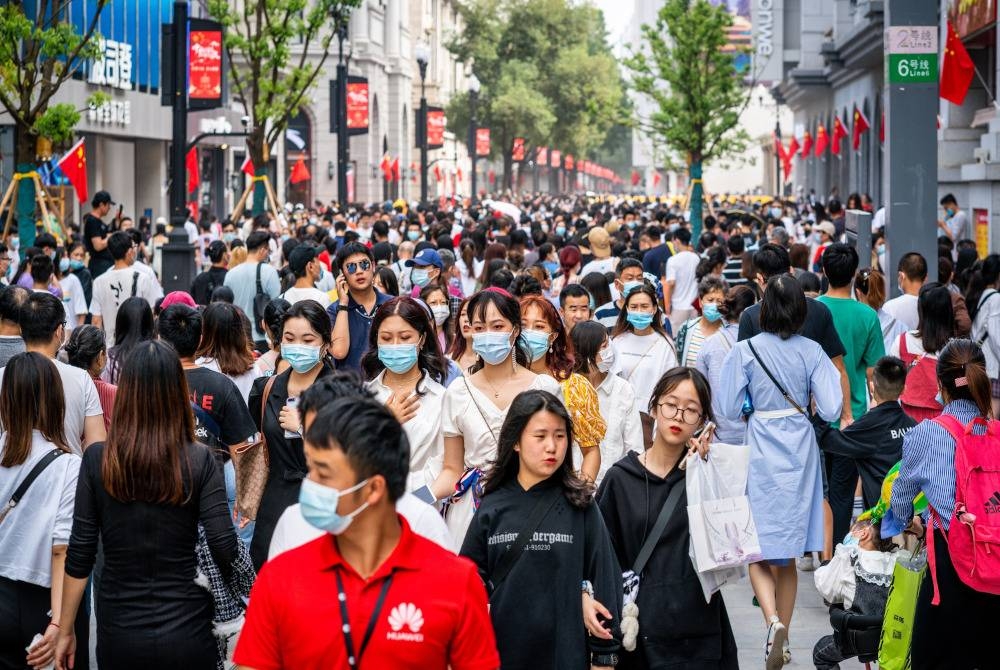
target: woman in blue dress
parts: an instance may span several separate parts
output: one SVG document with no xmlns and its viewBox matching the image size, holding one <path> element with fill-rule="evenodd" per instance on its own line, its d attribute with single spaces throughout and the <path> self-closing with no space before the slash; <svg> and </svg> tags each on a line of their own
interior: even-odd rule
<svg viewBox="0 0 1000 670">
<path fill-rule="evenodd" d="M 751 448 L 748 494 L 764 560 L 749 566 L 750 579 L 768 627 L 765 649 L 766 670 L 782 668 L 797 586 L 795 558 L 812 551 L 820 551 L 824 545 L 823 490 L 819 451 L 808 414 L 811 402 L 821 419 L 835 421 L 843 408 L 839 372 L 817 343 L 797 334 L 806 319 L 807 305 L 802 288 L 790 274 L 772 278 L 767 284 L 760 311 L 761 333 L 737 344 L 724 360 L 721 378 L 732 381 L 720 387 L 718 406 L 726 419 L 733 420 L 740 418 L 748 394 L 754 408 L 747 425 L 747 442 Z"/>
</svg>

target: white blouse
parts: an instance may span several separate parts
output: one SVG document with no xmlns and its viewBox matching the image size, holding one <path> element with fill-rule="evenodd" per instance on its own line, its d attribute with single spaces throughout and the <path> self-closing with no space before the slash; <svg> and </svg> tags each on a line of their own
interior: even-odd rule
<svg viewBox="0 0 1000 670">
<path fill-rule="evenodd" d="M 634 404 L 636 411 L 648 413 L 648 404 L 657 383 L 664 373 L 678 365 L 677 359 L 672 342 L 655 332 L 644 336 L 639 336 L 631 332 L 626 332 L 613 339 L 616 353 L 616 367 L 614 372 L 629 382 L 635 395 Z"/>
</svg>

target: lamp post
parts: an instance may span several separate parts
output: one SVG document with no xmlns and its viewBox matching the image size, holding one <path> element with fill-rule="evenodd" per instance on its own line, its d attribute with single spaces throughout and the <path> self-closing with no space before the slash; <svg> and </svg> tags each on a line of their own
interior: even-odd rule
<svg viewBox="0 0 1000 670">
<path fill-rule="evenodd" d="M 333 18 L 337 35 L 339 48 L 336 72 L 337 85 L 336 89 L 337 129 L 337 186 L 338 200 L 342 212 L 346 210 L 348 203 L 347 170 L 349 162 L 349 134 L 347 126 L 347 64 L 344 58 L 344 42 L 347 37 L 350 9 L 343 5 L 339 5 L 333 12 Z"/>
<path fill-rule="evenodd" d="M 468 81 L 468 86 L 470 110 L 469 139 L 468 144 L 471 164 L 470 185 L 470 204 L 475 204 L 477 193 L 476 183 L 477 179 L 477 161 L 478 157 L 477 146 L 477 122 L 476 115 L 480 82 L 475 74 L 471 74 Z"/>
<path fill-rule="evenodd" d="M 427 102 L 425 91 L 426 74 L 430 56 L 430 49 L 426 42 L 421 41 L 416 44 L 414 55 L 418 64 L 421 83 L 421 92 L 417 134 L 420 146 L 420 160 L 421 180 L 420 199 L 422 204 L 426 204 L 428 200 L 428 166 L 427 109 Z"/>
</svg>

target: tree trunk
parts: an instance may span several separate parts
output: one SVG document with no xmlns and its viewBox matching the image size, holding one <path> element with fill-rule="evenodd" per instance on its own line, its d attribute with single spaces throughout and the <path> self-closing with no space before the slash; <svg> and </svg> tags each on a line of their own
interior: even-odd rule
<svg viewBox="0 0 1000 670">
<path fill-rule="evenodd" d="M 254 177 L 267 177 L 268 159 L 269 159 L 265 137 L 266 131 L 263 126 L 255 126 L 246 140 L 248 152 L 254 168 Z M 264 181 L 255 179 L 252 184 L 253 190 L 252 194 L 251 215 L 256 216 L 266 212 L 267 193 Z"/>
<path fill-rule="evenodd" d="M 21 257 L 23 260 L 24 250 L 34 245 L 36 234 L 36 194 L 35 185 L 32 179 L 25 178 L 19 181 L 17 187 L 17 202 L 15 212 Z M 36 137 L 18 127 L 15 157 L 16 168 L 14 172 L 22 174 L 35 171 L 37 167 L 35 163 Z"/>
<path fill-rule="evenodd" d="M 703 206 L 702 163 L 700 159 L 693 159 L 689 165 L 690 195 L 689 207 L 690 211 L 690 221 L 693 244 L 699 238 L 701 233 L 703 220 Z"/>
</svg>

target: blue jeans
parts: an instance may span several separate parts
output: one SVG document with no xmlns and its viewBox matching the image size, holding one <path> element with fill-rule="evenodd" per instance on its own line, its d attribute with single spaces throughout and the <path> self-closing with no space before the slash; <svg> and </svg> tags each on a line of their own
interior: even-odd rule
<svg viewBox="0 0 1000 670">
<path fill-rule="evenodd" d="M 224 474 L 227 498 L 229 508 L 231 517 L 235 508 L 236 496 L 236 482 L 235 469 L 231 461 L 227 461 L 224 466 Z M 252 540 L 255 524 L 253 520 L 248 525 L 241 529 L 238 524 L 234 524 L 239 536 L 246 546 L 249 546 Z"/>
</svg>

